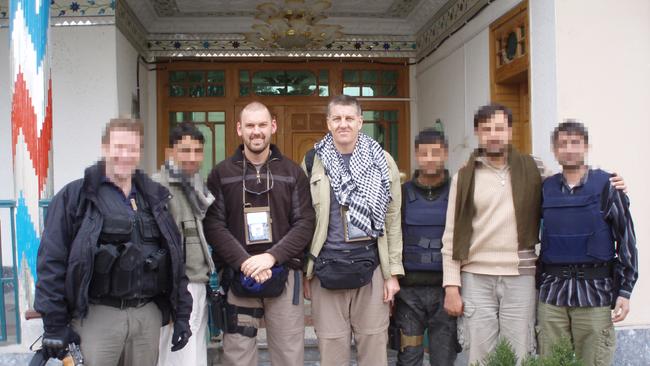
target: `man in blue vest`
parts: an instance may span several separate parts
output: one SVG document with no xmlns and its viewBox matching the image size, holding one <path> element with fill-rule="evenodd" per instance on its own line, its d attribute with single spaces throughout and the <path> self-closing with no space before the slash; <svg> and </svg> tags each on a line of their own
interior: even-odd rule
<svg viewBox="0 0 650 366">
<path fill-rule="evenodd" d="M 395 337 L 399 339 L 398 365 L 422 365 L 424 349 L 423 340 L 424 330 L 428 329 L 428 344 L 430 365 L 452 365 L 456 358 L 457 345 L 456 318 L 447 314 L 444 309 L 444 290 L 442 286 L 442 272 L 441 239 L 444 232 L 449 191 L 449 174 L 445 167 L 448 154 L 448 146 L 444 134 L 433 129 L 427 129 L 420 132 L 415 139 L 415 151 L 418 167 L 412 179 L 402 185 L 402 210 L 403 262 L 406 274 L 400 281 L 401 290 L 398 294 L 394 318 L 396 329 Z"/>
<path fill-rule="evenodd" d="M 553 151 L 564 172 L 545 179 L 542 189 L 543 194 L 542 211 L 543 224 L 539 268 L 541 273 L 538 312 L 539 337 L 538 341 L 541 354 L 546 355 L 550 353 L 553 344 L 563 337 L 571 339 L 577 356 L 587 365 L 611 365 L 616 340 L 613 323 L 623 321 L 629 312 L 629 299 L 638 276 L 636 240 L 627 196 L 610 185 L 611 174 L 599 169 L 591 169 L 585 162 L 588 149 L 588 131 L 580 122 L 569 120 L 557 126 L 552 136 Z"/>
</svg>

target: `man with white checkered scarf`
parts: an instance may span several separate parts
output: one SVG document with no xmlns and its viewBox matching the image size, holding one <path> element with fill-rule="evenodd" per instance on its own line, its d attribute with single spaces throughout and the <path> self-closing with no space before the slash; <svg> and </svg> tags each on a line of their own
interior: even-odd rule
<svg viewBox="0 0 650 366">
<path fill-rule="evenodd" d="M 312 199 L 317 218 L 316 229 L 309 251 L 304 286 L 305 297 L 312 299 L 312 315 L 319 344 L 322 366 L 350 363 L 350 346 L 352 333 L 358 352 L 359 366 L 387 364 L 386 348 L 390 306 L 399 288 L 398 277 L 403 275 L 401 223 L 401 194 L 399 172 L 393 158 L 372 138 L 360 132 L 363 121 L 360 105 L 355 98 L 342 95 L 333 98 L 328 105 L 327 124 L 330 132 L 307 153 L 303 167 L 309 176 Z"/>
</svg>

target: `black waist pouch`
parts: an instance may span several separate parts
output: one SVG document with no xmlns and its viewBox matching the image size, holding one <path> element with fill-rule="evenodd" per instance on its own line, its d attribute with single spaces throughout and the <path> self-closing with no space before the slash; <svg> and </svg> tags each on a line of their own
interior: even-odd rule
<svg viewBox="0 0 650 366">
<path fill-rule="evenodd" d="M 342 249 L 344 250 L 324 248 L 316 259 L 314 268 L 315 274 L 319 279 L 322 287 L 328 289 L 334 290 L 339 289 L 354 289 L 362 287 L 370 282 L 374 271 L 379 264 L 377 247 L 376 243 L 351 249 Z"/>
<path fill-rule="evenodd" d="M 230 287 L 234 294 L 241 297 L 268 298 L 277 297 L 281 295 L 285 288 L 289 270 L 283 265 L 276 265 L 271 268 L 272 273 L 272 277 L 263 283 L 262 284 L 256 283 L 254 279 L 244 276 L 244 274 L 238 271 L 235 274 Z"/>
</svg>

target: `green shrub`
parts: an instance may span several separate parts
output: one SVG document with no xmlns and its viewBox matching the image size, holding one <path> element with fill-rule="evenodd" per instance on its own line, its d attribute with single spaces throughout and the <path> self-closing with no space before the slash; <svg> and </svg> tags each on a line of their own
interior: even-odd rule
<svg viewBox="0 0 650 366">
<path fill-rule="evenodd" d="M 521 366 L 583 366 L 583 364 L 576 356 L 571 343 L 569 339 L 563 338 L 551 347 L 551 354 L 545 357 L 540 357 L 532 355 L 522 359 Z M 494 350 L 484 358 L 481 362 L 476 362 L 470 366 L 516 366 L 518 359 L 514 352 L 510 343 L 506 339 L 501 339 Z"/>
</svg>

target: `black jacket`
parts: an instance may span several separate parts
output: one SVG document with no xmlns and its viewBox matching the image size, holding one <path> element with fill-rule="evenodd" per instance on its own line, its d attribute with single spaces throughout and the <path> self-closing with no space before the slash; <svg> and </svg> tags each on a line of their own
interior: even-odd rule
<svg viewBox="0 0 650 366">
<path fill-rule="evenodd" d="M 94 256 L 98 248 L 97 244 L 103 223 L 103 218 L 97 206 L 97 191 L 105 176 L 104 162 L 99 162 L 85 170 L 84 178 L 69 183 L 54 196 L 49 205 L 37 258 L 37 278 L 34 309 L 42 315 L 45 328 L 66 326 L 72 318 L 84 318 L 88 310 L 88 290 L 93 271 Z M 171 257 L 172 277 L 171 291 L 168 298 L 159 298 L 155 299 L 163 314 L 163 325 L 169 323 L 170 315 L 177 319 L 189 319 L 192 308 L 192 298 L 187 289 L 188 280 L 185 273 L 180 235 L 174 220 L 167 208 L 167 203 L 171 197 L 168 190 L 160 184 L 154 182 L 138 169 L 134 175 L 133 181 L 138 191 L 149 204 L 164 239 L 162 245 L 168 249 Z"/>
</svg>

